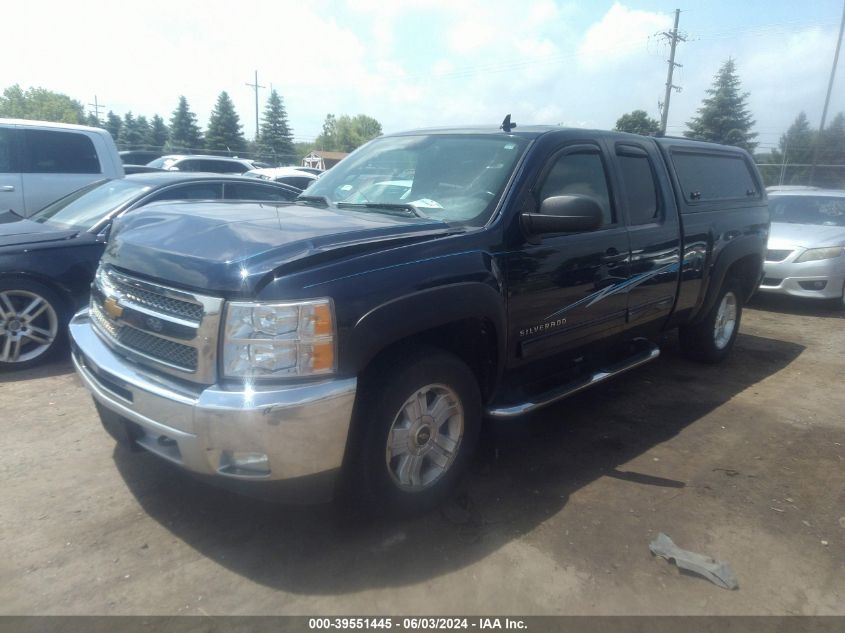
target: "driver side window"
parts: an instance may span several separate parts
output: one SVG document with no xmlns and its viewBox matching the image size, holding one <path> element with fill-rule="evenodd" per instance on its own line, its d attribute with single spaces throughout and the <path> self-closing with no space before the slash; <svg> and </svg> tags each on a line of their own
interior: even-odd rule
<svg viewBox="0 0 845 633">
<path fill-rule="evenodd" d="M 539 202 L 551 196 L 574 195 L 587 196 L 596 201 L 602 209 L 603 227 L 615 224 L 617 220 L 611 203 L 606 174 L 602 159 L 598 152 L 576 152 L 562 154 L 555 161 L 540 190 Z"/>
</svg>

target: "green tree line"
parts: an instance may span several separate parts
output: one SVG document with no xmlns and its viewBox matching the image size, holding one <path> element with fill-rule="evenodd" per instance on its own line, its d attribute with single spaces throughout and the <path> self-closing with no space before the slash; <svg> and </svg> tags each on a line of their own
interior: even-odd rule
<svg viewBox="0 0 845 633">
<path fill-rule="evenodd" d="M 839 112 L 821 132 L 812 128 L 803 110 L 780 139 L 777 147 L 765 152 L 759 152 L 754 155 L 766 185 L 814 185 L 833 188 L 845 188 L 845 113 Z M 686 125 L 685 137 L 741 147 L 753 153 L 758 148 L 757 135 L 752 129 L 755 123 L 747 104 L 749 93 L 743 92 L 734 59 L 729 59 L 723 63 L 696 114 Z M 635 110 L 621 116 L 616 123 L 615 130 L 644 135 L 657 135 L 660 131 L 660 124 L 643 110 Z M 817 166 L 813 173 L 812 164 L 815 156 Z"/>
<path fill-rule="evenodd" d="M 90 125 L 106 129 L 114 139 L 119 149 L 152 149 L 170 153 L 212 153 L 226 155 L 256 156 L 274 164 L 297 164 L 305 154 L 315 148 L 348 152 L 381 133 L 381 125 L 374 119 L 363 114 L 355 117 L 327 115 L 326 120 L 332 122 L 329 128 L 324 124 L 324 133 L 313 143 L 294 143 L 293 130 L 290 124 L 282 96 L 275 90 L 271 90 L 261 117 L 258 138 L 249 141 L 245 138 L 239 116 L 229 95 L 224 91 L 219 94 L 205 130 L 199 126 L 197 118 L 184 96 L 179 97 L 176 107 L 167 121 L 157 113 L 149 118 L 130 111 L 120 115 L 110 110 L 101 122 L 93 113 L 86 114 L 83 104 L 66 95 L 41 88 L 22 89 L 18 84 L 5 89 L 0 97 L 0 117 L 61 122 Z"/>
</svg>

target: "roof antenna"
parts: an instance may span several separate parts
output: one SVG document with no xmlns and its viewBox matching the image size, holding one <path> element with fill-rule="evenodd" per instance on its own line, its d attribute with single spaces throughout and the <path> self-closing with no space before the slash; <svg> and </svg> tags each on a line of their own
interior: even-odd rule
<svg viewBox="0 0 845 633">
<path fill-rule="evenodd" d="M 518 125 L 511 122 L 511 114 L 507 114 L 504 119 L 500 127 L 504 132 L 508 133 L 512 132 L 510 131 Z"/>
</svg>

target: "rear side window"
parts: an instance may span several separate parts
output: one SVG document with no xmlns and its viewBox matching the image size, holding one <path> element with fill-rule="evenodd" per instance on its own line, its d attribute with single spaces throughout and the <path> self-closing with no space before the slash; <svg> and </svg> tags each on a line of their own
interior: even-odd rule
<svg viewBox="0 0 845 633">
<path fill-rule="evenodd" d="M 80 133 L 60 131 L 24 129 L 24 173 L 99 174 L 101 170 L 95 147 L 88 136 Z"/>
<path fill-rule="evenodd" d="M 599 204 L 603 212 L 603 226 L 613 225 L 616 221 L 611 204 L 606 174 L 601 156 L 598 152 L 581 152 L 579 153 L 566 153 L 559 156 L 549 172 L 540 191 L 540 201 L 552 196 L 571 195 L 580 195 L 590 197 Z"/>
<path fill-rule="evenodd" d="M 227 183 L 225 186 L 225 199 L 231 200 L 274 201 L 272 202 L 286 201 L 290 201 L 294 199 L 297 194 L 279 189 L 258 184 L 246 183 Z"/>
<path fill-rule="evenodd" d="M 742 156 L 726 154 L 708 154 L 674 151 L 671 155 L 685 199 L 690 202 L 738 199 L 759 198 L 761 194 L 748 164 Z"/>
<path fill-rule="evenodd" d="M 287 177 L 276 178 L 276 182 L 293 186 L 303 190 L 309 186 L 313 180 L 305 177 L 291 176 Z"/>
<path fill-rule="evenodd" d="M 20 171 L 17 151 L 17 147 L 15 141 L 15 129 L 11 128 L 0 128 L 0 173 L 16 173 Z"/>
<path fill-rule="evenodd" d="M 625 201 L 628 209 L 630 225 L 640 225 L 658 222 L 660 218 L 659 199 L 650 160 L 647 154 L 642 150 L 634 148 L 629 149 L 624 147 L 617 150 L 617 154 L 621 176 L 625 192 Z"/>
<path fill-rule="evenodd" d="M 199 169 L 203 171 L 228 174 L 239 174 L 244 173 L 248 169 L 241 164 L 233 161 L 209 160 L 200 160 L 196 162 L 200 165 Z"/>
</svg>

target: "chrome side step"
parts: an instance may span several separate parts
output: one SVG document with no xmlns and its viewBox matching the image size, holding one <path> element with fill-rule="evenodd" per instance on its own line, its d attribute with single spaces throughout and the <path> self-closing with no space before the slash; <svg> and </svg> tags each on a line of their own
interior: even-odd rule
<svg viewBox="0 0 845 633">
<path fill-rule="evenodd" d="M 605 369 L 596 372 L 586 378 L 568 383 L 537 396 L 526 402 L 503 406 L 492 406 L 485 411 L 487 416 L 498 419 L 509 419 L 521 416 L 554 403 L 562 399 L 658 358 L 660 354 L 659 347 L 647 341 L 648 347 L 632 356 Z"/>
</svg>

